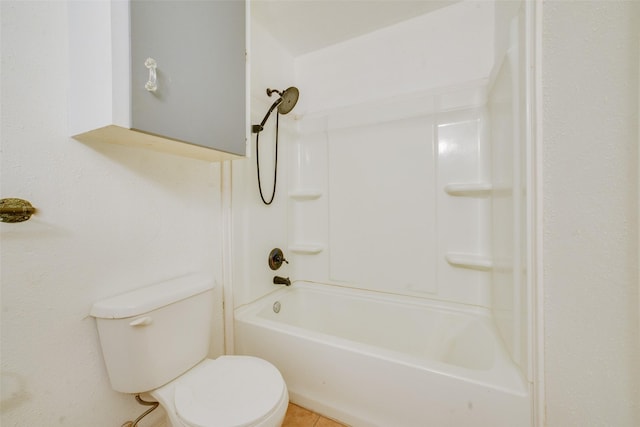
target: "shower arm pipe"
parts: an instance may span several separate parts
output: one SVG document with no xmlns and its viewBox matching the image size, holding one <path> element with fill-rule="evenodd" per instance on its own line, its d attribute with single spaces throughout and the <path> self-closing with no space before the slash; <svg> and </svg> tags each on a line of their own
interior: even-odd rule
<svg viewBox="0 0 640 427">
<path fill-rule="evenodd" d="M 253 125 L 252 128 L 252 133 L 256 133 L 256 134 L 262 131 L 266 122 L 268 119 L 270 115 L 276 107 L 278 107 L 280 103 L 282 103 L 283 99 L 281 96 L 270 108 L 262 121 L 259 125 Z"/>
</svg>

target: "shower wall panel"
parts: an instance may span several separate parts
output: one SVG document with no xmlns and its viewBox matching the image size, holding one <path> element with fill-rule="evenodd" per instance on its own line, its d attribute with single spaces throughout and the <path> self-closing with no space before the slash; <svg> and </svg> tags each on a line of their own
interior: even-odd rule
<svg viewBox="0 0 640 427">
<path fill-rule="evenodd" d="M 404 293 L 437 293 L 436 270 L 436 199 L 433 124 L 430 118 L 419 117 L 391 122 L 329 131 L 329 237 L 330 279 L 359 287 Z"/>
<path fill-rule="evenodd" d="M 365 104 L 303 117 L 299 121 L 299 138 L 290 148 L 290 201 L 289 248 L 294 276 L 301 280 L 324 282 L 386 292 L 445 300 L 488 307 L 490 303 L 490 245 L 490 193 L 484 188 L 490 181 L 490 157 L 484 92 L 485 82 L 478 82 L 466 86 L 414 95 L 410 97 Z M 461 195 L 459 187 L 467 188 Z"/>
<path fill-rule="evenodd" d="M 527 187 L 526 178 L 527 168 L 525 160 L 527 147 L 526 126 L 527 117 L 525 83 L 524 15 L 522 10 L 520 15 L 511 18 L 509 27 L 508 48 L 496 66 L 495 76 L 488 95 L 492 148 L 491 168 L 494 188 L 492 196 L 492 256 L 494 260 L 494 268 L 492 272 L 491 305 L 496 325 L 514 361 L 519 364 L 524 376 L 528 375 L 529 334 L 528 311 L 529 304 L 527 262 Z"/>
<path fill-rule="evenodd" d="M 489 306 L 490 269 L 492 265 L 490 223 L 491 225 L 491 204 L 490 193 L 486 190 L 491 184 L 489 141 L 487 135 L 487 116 L 483 107 L 456 111 L 438 113 L 436 131 L 437 144 L 438 208 L 438 256 L 435 261 L 438 268 L 438 281 L 442 288 L 438 294 L 440 298 L 465 303 Z"/>
<path fill-rule="evenodd" d="M 301 131 L 295 141 L 289 146 L 289 167 L 292 173 L 289 185 L 289 209 L 288 248 L 296 263 L 290 267 L 295 271 L 298 278 L 307 277 L 317 278 L 326 276 L 325 266 L 327 262 L 328 228 L 327 182 L 328 178 L 328 172 L 326 118 L 315 122 L 313 119 L 300 121 Z"/>
</svg>

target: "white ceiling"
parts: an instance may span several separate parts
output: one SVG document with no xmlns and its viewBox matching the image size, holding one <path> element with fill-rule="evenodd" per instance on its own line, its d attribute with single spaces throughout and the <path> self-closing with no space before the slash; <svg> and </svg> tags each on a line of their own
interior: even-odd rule
<svg viewBox="0 0 640 427">
<path fill-rule="evenodd" d="M 263 25 L 295 56 L 310 52 L 412 18 L 452 4 L 462 0 L 253 0 L 251 4 L 251 14 Z"/>
</svg>

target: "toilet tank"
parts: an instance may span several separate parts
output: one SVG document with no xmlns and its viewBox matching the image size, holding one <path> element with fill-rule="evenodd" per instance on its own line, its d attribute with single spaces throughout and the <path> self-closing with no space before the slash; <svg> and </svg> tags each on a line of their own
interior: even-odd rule
<svg viewBox="0 0 640 427">
<path fill-rule="evenodd" d="M 155 389 L 176 378 L 205 358 L 209 349 L 213 308 L 213 280 L 200 275 L 190 274 L 161 282 L 97 302 L 92 307 L 90 315 L 96 318 L 97 326 L 104 358 L 111 384 L 114 390 L 125 393 L 139 393 Z"/>
</svg>

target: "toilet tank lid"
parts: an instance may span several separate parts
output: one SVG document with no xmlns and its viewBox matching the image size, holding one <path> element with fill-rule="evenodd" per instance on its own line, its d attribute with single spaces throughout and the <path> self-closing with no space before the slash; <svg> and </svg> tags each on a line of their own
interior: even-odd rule
<svg viewBox="0 0 640 427">
<path fill-rule="evenodd" d="M 90 315 L 97 318 L 114 319 L 125 318 L 143 314 L 215 288 L 213 279 L 200 274 L 192 273 L 160 282 L 125 293 L 96 302 L 92 307 Z"/>
</svg>

